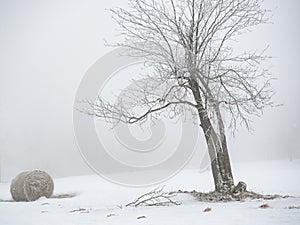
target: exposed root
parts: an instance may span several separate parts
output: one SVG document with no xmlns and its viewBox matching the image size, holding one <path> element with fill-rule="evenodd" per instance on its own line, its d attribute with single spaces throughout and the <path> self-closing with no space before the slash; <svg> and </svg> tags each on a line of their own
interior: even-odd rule
<svg viewBox="0 0 300 225">
<path fill-rule="evenodd" d="M 239 201 L 243 201 L 247 199 L 251 199 L 251 200 L 255 199 L 272 200 L 278 198 L 287 198 L 291 196 L 272 195 L 264 195 L 260 194 L 250 191 L 245 191 L 238 194 L 229 193 L 225 193 L 213 192 L 205 193 L 194 191 L 184 191 L 180 190 L 176 193 L 180 193 L 189 194 L 195 197 L 197 200 L 205 202 L 220 202 Z"/>
</svg>

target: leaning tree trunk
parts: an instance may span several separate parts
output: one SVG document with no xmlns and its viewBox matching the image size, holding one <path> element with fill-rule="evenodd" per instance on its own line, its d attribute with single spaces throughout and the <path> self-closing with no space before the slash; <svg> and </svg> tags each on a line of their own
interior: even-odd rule
<svg viewBox="0 0 300 225">
<path fill-rule="evenodd" d="M 194 78 L 190 79 L 190 84 L 193 94 L 195 101 L 196 101 L 198 113 L 203 131 L 205 136 L 205 138 L 208 148 L 211 164 L 215 187 L 215 191 L 225 193 L 232 191 L 234 187 L 234 183 L 227 146 L 226 137 L 223 128 L 223 124 L 222 120 L 218 121 L 220 128 L 220 139 L 213 127 L 206 110 L 203 105 L 203 103 L 199 89 L 198 82 Z M 217 116 L 218 120 L 222 118 Z"/>
</svg>

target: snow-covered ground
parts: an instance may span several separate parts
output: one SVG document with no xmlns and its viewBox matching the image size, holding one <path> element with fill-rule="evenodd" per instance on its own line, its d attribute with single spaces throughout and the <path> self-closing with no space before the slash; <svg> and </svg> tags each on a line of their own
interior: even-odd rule
<svg viewBox="0 0 300 225">
<path fill-rule="evenodd" d="M 55 180 L 55 195 L 64 194 L 75 194 L 74 198 L 42 198 L 34 202 L 0 202 L 0 225 L 89 225 L 114 224 L 119 225 L 150 224 L 155 225 L 166 224 L 175 225 L 204 224 L 208 225 L 215 224 L 229 225 L 240 224 L 246 225 L 273 224 L 300 224 L 300 208 L 288 209 L 292 206 L 299 207 L 300 203 L 300 160 L 291 162 L 285 161 L 275 161 L 235 164 L 233 169 L 236 181 L 242 180 L 246 182 L 250 190 L 266 194 L 292 195 L 295 197 L 284 199 L 279 199 L 267 201 L 263 200 L 248 200 L 244 202 L 212 203 L 198 202 L 190 196 L 182 194 L 176 197 L 183 203 L 179 206 L 161 207 L 124 207 L 127 203 L 132 201 L 140 195 L 151 190 L 156 187 L 136 188 L 130 188 L 113 184 L 96 175 L 88 176 L 62 178 Z M 189 190 L 210 191 L 213 187 L 210 171 L 202 173 L 196 170 L 185 169 L 168 181 L 157 186 L 165 185 L 165 190 L 176 190 L 180 189 Z M 0 184 L 0 199 L 10 201 L 9 184 Z M 258 208 L 265 203 L 269 204 L 270 208 Z M 211 212 L 202 212 L 207 207 L 211 208 Z"/>
</svg>

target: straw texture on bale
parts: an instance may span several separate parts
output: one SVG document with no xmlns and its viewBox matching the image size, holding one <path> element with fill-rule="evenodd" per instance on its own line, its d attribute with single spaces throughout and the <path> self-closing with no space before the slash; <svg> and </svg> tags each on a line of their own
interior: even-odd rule
<svg viewBox="0 0 300 225">
<path fill-rule="evenodd" d="M 15 201 L 34 201 L 44 196 L 48 198 L 52 196 L 54 188 L 54 184 L 53 180 L 50 175 L 45 172 L 39 170 L 36 170 L 32 171 L 22 172 L 13 179 L 10 187 L 10 191 L 12 196 Z"/>
</svg>

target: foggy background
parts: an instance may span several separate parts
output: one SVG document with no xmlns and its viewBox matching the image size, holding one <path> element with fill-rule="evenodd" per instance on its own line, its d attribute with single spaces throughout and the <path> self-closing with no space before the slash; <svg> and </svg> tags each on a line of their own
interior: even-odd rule
<svg viewBox="0 0 300 225">
<path fill-rule="evenodd" d="M 92 64 L 111 49 L 104 46 L 103 38 L 111 41 L 118 40 L 116 27 L 109 12 L 104 10 L 115 6 L 126 7 L 128 2 L 124 0 L 111 1 L 107 0 L 89 0 L 85 1 L 75 0 L 50 1 L 38 0 L 19 1 L 15 0 L 0 0 L 0 169 L 2 181 L 8 181 L 22 170 L 42 169 L 57 177 L 92 173 L 81 157 L 77 147 L 73 131 L 72 112 L 76 92 L 82 78 Z M 247 35 L 239 44 L 247 49 L 263 48 L 269 44 L 268 54 L 274 57 L 269 63 L 272 68 L 272 74 L 278 79 L 273 82 L 276 93 L 274 100 L 283 106 L 266 110 L 262 118 L 253 118 L 253 127 L 256 131 L 251 134 L 241 127 L 234 138 L 230 138 L 229 148 L 233 162 L 282 159 L 289 160 L 300 156 L 300 120 L 298 116 L 300 112 L 299 63 L 300 17 L 298 11 L 300 7 L 300 2 L 296 0 L 267 0 L 265 5 L 273 11 L 272 25 L 264 26 Z M 190 164 L 197 168 L 200 159 L 199 154 L 196 153 Z M 201 148 L 205 143 L 198 143 Z"/>
</svg>

